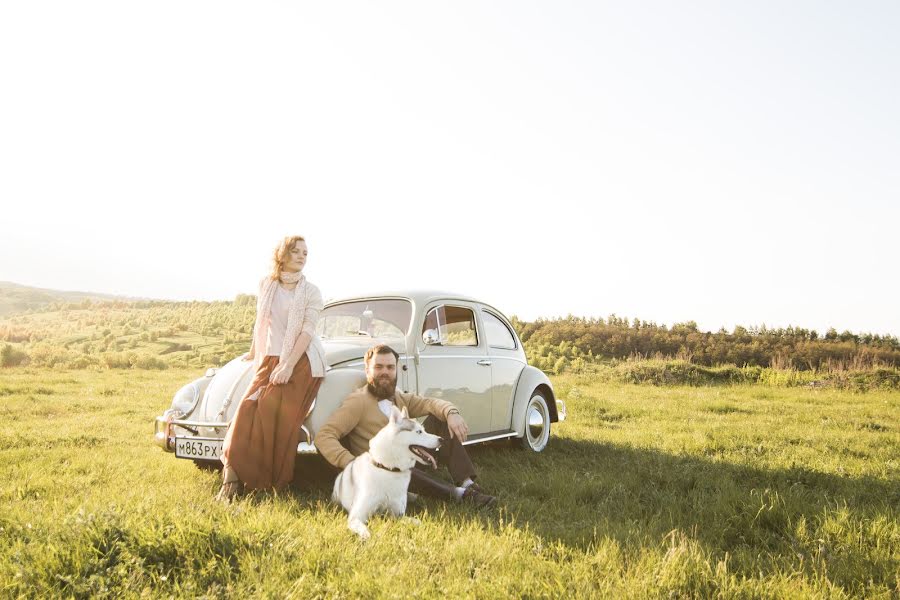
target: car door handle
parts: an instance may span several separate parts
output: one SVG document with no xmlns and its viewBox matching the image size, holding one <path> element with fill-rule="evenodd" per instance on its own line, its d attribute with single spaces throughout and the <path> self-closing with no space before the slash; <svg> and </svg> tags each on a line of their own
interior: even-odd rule
<svg viewBox="0 0 900 600">
<path fill-rule="evenodd" d="M 484 359 L 477 361 L 477 364 L 484 366 L 489 366 L 493 363 L 491 361 L 486 359 Z"/>
</svg>

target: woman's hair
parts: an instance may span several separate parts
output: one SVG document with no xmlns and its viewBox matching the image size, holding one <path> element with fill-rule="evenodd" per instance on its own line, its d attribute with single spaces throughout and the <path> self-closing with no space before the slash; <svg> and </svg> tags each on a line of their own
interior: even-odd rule
<svg viewBox="0 0 900 600">
<path fill-rule="evenodd" d="M 286 236 L 276 248 L 273 254 L 273 263 L 270 275 L 271 280 L 276 281 L 280 279 L 284 264 L 286 258 L 297 242 L 306 240 L 301 236 Z"/>
</svg>

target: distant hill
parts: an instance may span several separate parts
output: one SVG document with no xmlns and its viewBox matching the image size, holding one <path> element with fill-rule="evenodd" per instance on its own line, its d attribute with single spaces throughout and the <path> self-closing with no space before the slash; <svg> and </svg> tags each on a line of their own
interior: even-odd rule
<svg viewBox="0 0 900 600">
<path fill-rule="evenodd" d="M 136 301 L 144 299 L 138 298 L 95 293 L 91 292 L 65 291 L 32 287 L 14 283 L 0 281 L 0 317 L 7 316 L 28 311 L 42 309 L 53 303 L 77 303 L 85 300 L 92 301 Z"/>
<path fill-rule="evenodd" d="M 623 361 L 639 365 L 615 376 L 635 383 L 656 377 L 660 381 L 671 381 L 673 377 L 707 377 L 707 370 L 698 376 L 697 367 L 735 366 L 709 375 L 735 382 L 749 374 L 758 380 L 765 369 L 808 373 L 810 381 L 821 379 L 823 373 L 838 372 L 847 382 L 853 373 L 877 372 L 875 384 L 864 378 L 862 387 L 900 388 L 900 341 L 897 337 L 829 330 L 823 334 L 802 328 L 735 327 L 734 331 L 702 332 L 693 321 L 669 326 L 611 315 L 606 318 L 567 317 L 526 322 L 512 317 L 531 364 L 549 373 L 581 373 L 608 366 L 615 369 Z M 178 301 L 144 300 L 110 295 L 48 290 L 0 282 L 0 367 L 26 365 L 71 368 L 129 368 L 206 367 L 220 365 L 248 350 L 256 309 L 256 296 L 240 294 L 232 301 Z M 663 362 L 664 373 L 647 367 L 645 358 Z"/>
</svg>

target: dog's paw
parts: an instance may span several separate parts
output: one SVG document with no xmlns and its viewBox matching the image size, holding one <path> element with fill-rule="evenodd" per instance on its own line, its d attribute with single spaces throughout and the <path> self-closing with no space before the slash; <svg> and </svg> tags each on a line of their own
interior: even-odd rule
<svg viewBox="0 0 900 600">
<path fill-rule="evenodd" d="M 371 535 L 370 531 L 364 523 L 360 521 L 351 521 L 348 525 L 349 529 L 358 535 L 360 539 L 364 541 L 369 539 Z"/>
</svg>

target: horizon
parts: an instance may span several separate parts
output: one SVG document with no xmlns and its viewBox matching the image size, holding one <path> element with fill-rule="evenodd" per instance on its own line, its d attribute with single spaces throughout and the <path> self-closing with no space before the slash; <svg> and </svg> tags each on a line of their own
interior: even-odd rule
<svg viewBox="0 0 900 600">
<path fill-rule="evenodd" d="M 0 5 L 0 69 L 8 90 L 0 99 L 0 197 L 4 198 L 0 278 L 36 287 L 184 301 L 226 299 L 254 291 L 275 245 L 283 235 L 304 234 L 311 250 L 306 275 L 330 298 L 368 289 L 455 289 L 530 321 L 541 315 L 630 315 L 658 323 L 695 322 L 706 331 L 764 322 L 768 326 L 900 335 L 897 233 L 900 209 L 900 5 L 872 0 L 850 4 L 757 2 L 751 5 L 707 3 L 498 3 L 286 5 L 224 5 L 206 0 L 132 5 L 96 0 L 75 4 L 54 1 Z"/>
<path fill-rule="evenodd" d="M 561 320 L 569 318 L 600 319 L 607 322 L 610 317 L 614 317 L 632 322 L 636 319 L 649 325 L 664 326 L 670 328 L 676 325 L 692 322 L 696 323 L 699 331 L 703 333 L 716 333 L 722 329 L 726 330 L 729 334 L 733 334 L 736 327 L 741 327 L 748 330 L 765 330 L 769 331 L 791 327 L 795 329 L 804 329 L 817 334 L 822 338 L 829 330 L 834 329 L 838 334 L 849 332 L 858 336 L 869 335 L 898 338 L 899 336 L 891 332 L 881 332 L 841 329 L 834 327 L 829 327 L 822 330 L 795 323 L 780 326 L 763 323 L 737 323 L 729 329 L 724 326 L 707 328 L 695 319 L 675 322 L 660 322 L 641 318 L 637 315 L 620 315 L 615 313 L 587 315 L 574 314 L 542 315 L 526 319 L 515 313 L 504 313 L 509 318 L 517 318 L 524 322 L 534 322 L 540 320 Z M 14 282 L 0 280 L 0 286 L 7 284 L 41 291 L 89 295 L 108 296 L 113 297 L 103 302 L 123 301 L 128 302 L 234 302 L 237 296 L 231 298 L 201 299 L 179 299 L 155 297 L 142 297 L 126 296 L 83 290 L 63 290 L 51 288 L 30 286 Z M 326 303 L 341 298 L 325 298 Z M 7 316 L 14 316 L 21 313 L 13 313 Z M 255 297 L 255 292 L 248 294 Z M 247 295 L 244 292 L 237 295 Z"/>
</svg>

